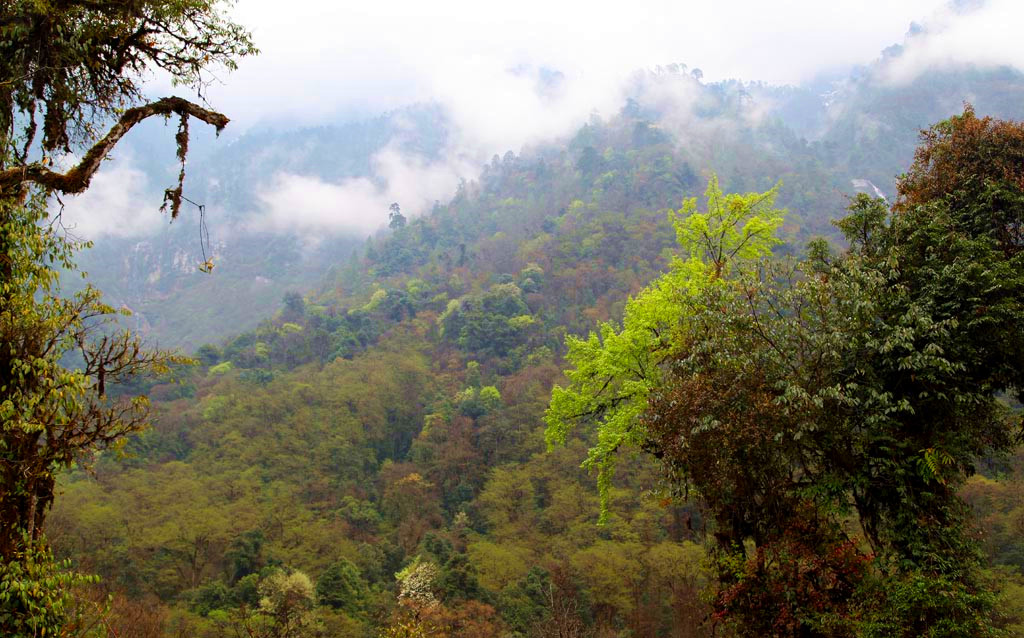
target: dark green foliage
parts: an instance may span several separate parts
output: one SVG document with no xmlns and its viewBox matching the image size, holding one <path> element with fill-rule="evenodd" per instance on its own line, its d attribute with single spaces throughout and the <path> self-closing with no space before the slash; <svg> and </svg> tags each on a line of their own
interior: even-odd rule
<svg viewBox="0 0 1024 638">
<path fill-rule="evenodd" d="M 242 534 L 233 541 L 223 556 L 228 564 L 229 582 L 236 583 L 251 574 L 257 573 L 264 565 L 262 549 L 265 538 L 263 533 L 259 530 L 252 530 Z"/>
<path fill-rule="evenodd" d="M 191 596 L 191 610 L 202 616 L 208 616 L 211 611 L 228 608 L 237 603 L 232 592 L 222 581 L 210 581 L 197 589 Z"/>
<path fill-rule="evenodd" d="M 399 203 L 392 203 L 389 208 L 388 218 L 389 222 L 388 227 L 394 230 L 397 230 L 405 227 L 407 220 L 405 216 L 401 213 Z"/>
<path fill-rule="evenodd" d="M 239 379 L 246 382 L 260 385 L 264 385 L 272 381 L 274 377 L 274 373 L 270 371 L 261 369 L 251 369 L 247 370 L 243 370 L 239 375 Z"/>
<path fill-rule="evenodd" d="M 403 550 L 387 540 L 382 540 L 372 544 L 363 543 L 358 546 L 358 556 L 356 560 L 361 573 L 368 583 L 377 587 L 390 585 L 394 578 L 394 574 L 400 570 L 405 558 Z"/>
<path fill-rule="evenodd" d="M 306 313 L 306 308 L 305 301 L 300 293 L 292 291 L 285 294 L 283 298 L 284 309 L 281 314 L 281 320 L 285 322 L 294 322 L 301 321 Z"/>
<path fill-rule="evenodd" d="M 548 572 L 540 567 L 534 565 L 521 581 L 501 592 L 498 602 L 498 607 L 506 621 L 512 629 L 525 634 L 549 617 L 550 611 L 547 607 L 549 603 L 549 593 L 552 586 Z"/>
<path fill-rule="evenodd" d="M 465 553 L 454 553 L 443 563 L 438 585 L 444 600 L 451 602 L 462 600 L 478 600 L 484 602 L 489 602 L 489 597 L 479 584 L 475 568 Z"/>
<path fill-rule="evenodd" d="M 453 552 L 453 547 L 451 542 L 445 539 L 432 532 L 431 532 L 426 534 L 422 542 L 421 547 L 423 551 L 433 557 L 434 562 L 440 565 L 444 565 L 452 556 Z"/>
<path fill-rule="evenodd" d="M 528 336 L 532 322 L 529 309 L 524 302 L 521 289 L 513 283 L 494 284 L 485 294 L 469 296 L 460 300 L 446 312 L 442 319 L 445 338 L 456 343 L 462 350 L 486 357 L 505 357 L 518 345 L 522 344 Z"/>
<path fill-rule="evenodd" d="M 195 356 L 201 365 L 208 367 L 215 365 L 220 361 L 221 357 L 220 349 L 211 344 L 206 344 L 197 349 Z"/>
<path fill-rule="evenodd" d="M 320 575 L 316 585 L 316 593 L 319 604 L 325 605 L 352 614 L 359 613 L 364 607 L 367 594 L 365 582 L 361 578 L 359 570 L 354 564 L 344 558 L 333 563 Z"/>
<path fill-rule="evenodd" d="M 381 515 L 373 503 L 356 499 L 351 496 L 345 496 L 337 514 L 352 527 L 355 532 L 362 535 L 371 536 L 377 533 L 382 523 Z"/>
<path fill-rule="evenodd" d="M 255 573 L 251 573 L 238 580 L 234 585 L 231 592 L 232 597 L 235 603 L 239 605 L 244 605 L 250 608 L 256 608 L 259 604 L 259 593 L 258 586 L 260 578 L 259 574 Z"/>
<path fill-rule="evenodd" d="M 970 582 L 970 576 L 912 569 L 895 577 L 879 579 L 867 589 L 868 606 L 875 602 L 877 607 L 870 607 L 859 627 L 860 635 L 866 638 L 907 638 L 918 637 L 981 638 L 1006 636 L 994 623 L 993 614 L 997 596 L 985 587 Z"/>
<path fill-rule="evenodd" d="M 361 345 L 360 341 L 347 326 L 340 326 L 331 337 L 330 352 L 328 359 L 342 358 L 349 359 L 360 349 Z"/>
<path fill-rule="evenodd" d="M 496 410 L 501 407 L 501 399 L 500 394 L 494 386 L 487 386 L 480 388 L 470 387 L 456 395 L 457 406 L 460 414 L 475 419 L 483 416 Z"/>
</svg>

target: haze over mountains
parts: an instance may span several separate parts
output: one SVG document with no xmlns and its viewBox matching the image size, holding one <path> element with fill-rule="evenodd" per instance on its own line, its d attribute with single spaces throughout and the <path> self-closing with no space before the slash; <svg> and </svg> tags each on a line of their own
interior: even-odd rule
<svg viewBox="0 0 1024 638">
<path fill-rule="evenodd" d="M 477 179 L 489 156 L 513 153 L 525 162 L 569 146 L 587 123 L 633 120 L 650 128 L 650 142 L 665 143 L 700 172 L 719 171 L 728 182 L 735 156 L 755 152 L 768 163 L 742 175 L 748 181 L 784 179 L 783 198 L 806 224 L 802 232 L 830 233 L 828 221 L 842 206 L 842 197 L 861 189 L 878 195 L 892 192 L 894 176 L 909 163 L 918 130 L 957 111 L 969 101 L 982 113 L 1011 118 L 1024 94 L 1021 73 L 1009 65 L 923 64 L 919 43 L 933 41 L 915 24 L 903 44 L 887 47 L 876 61 L 839 76 L 824 76 L 796 87 L 734 81 L 704 82 L 701 71 L 676 63 L 632 73 L 611 101 L 602 96 L 605 108 L 575 122 L 565 112 L 526 117 L 551 117 L 550 126 L 519 127 L 524 146 L 497 146 L 503 136 L 479 136 L 480 122 L 461 122 L 458 108 L 437 101 L 402 107 L 374 117 L 328 118 L 317 126 L 257 125 L 224 141 L 197 127 L 185 196 L 205 207 L 210 246 L 200 239 L 199 207 L 188 203 L 182 218 L 170 226 L 155 212 L 163 189 L 173 181 L 177 166 L 167 144 L 174 131 L 155 122 L 134 133 L 86 195 L 66 202 L 65 223 L 81 237 L 99 240 L 82 264 L 113 303 L 133 309 L 135 325 L 160 344 L 190 348 L 256 324 L 287 290 L 311 291 L 331 265 L 345 260 L 366 236 L 386 229 L 388 205 L 397 201 L 406 216 L 416 217 L 448 202 L 460 184 Z M 556 69 L 521 66 L 510 71 L 542 108 L 575 102 L 573 81 Z M 797 168 L 810 181 L 809 169 L 835 192 L 806 198 L 786 176 Z M 196 272 L 206 250 L 217 268 L 211 278 Z M 655 209 L 675 205 L 690 189 L 646 205 Z"/>
</svg>

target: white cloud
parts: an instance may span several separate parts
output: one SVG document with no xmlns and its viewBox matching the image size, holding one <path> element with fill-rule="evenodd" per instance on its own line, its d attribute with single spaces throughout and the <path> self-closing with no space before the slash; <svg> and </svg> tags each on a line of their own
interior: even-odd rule
<svg viewBox="0 0 1024 638">
<path fill-rule="evenodd" d="M 927 69 L 954 66 L 968 63 L 983 66 L 1012 66 L 1024 71 L 1024 46 L 1021 42 L 1020 28 L 1024 21 L 1024 4 L 1017 0 L 990 0 L 973 4 L 967 9 L 959 11 L 950 6 L 945 7 L 924 21 L 925 32 L 908 38 L 903 53 L 888 64 L 886 78 L 895 83 L 908 82 Z"/>
<path fill-rule="evenodd" d="M 323 0 L 247 0 L 236 6 L 237 19 L 251 29 L 262 55 L 241 61 L 240 69 L 207 92 L 211 103 L 235 119 L 234 134 L 259 121 L 291 126 L 316 124 L 345 115 L 372 115 L 419 101 L 441 103 L 454 125 L 445 159 L 432 164 L 389 148 L 373 158 L 374 175 L 332 184 L 308 176 L 282 173 L 258 193 L 261 207 L 250 227 L 302 232 L 371 232 L 386 222 L 389 202 L 398 200 L 409 214 L 419 214 L 435 199 L 446 200 L 462 177 L 470 180 L 487 157 L 571 133 L 594 113 L 606 116 L 617 111 L 638 70 L 679 61 L 703 70 L 705 80 L 733 78 L 795 84 L 823 71 L 872 61 L 885 47 L 902 40 L 912 20 L 927 23 L 933 34 L 912 39 L 893 78 L 907 78 L 927 66 L 956 60 L 1024 65 L 1024 48 L 1017 45 L 1014 28 L 1023 22 L 1019 0 L 993 0 L 980 8 L 957 15 L 941 0 L 831 0 L 723 1 L 716 3 L 685 3 L 674 0 L 637 0 L 629 4 L 539 0 L 497 4 L 468 0 L 381 0 L 367 4 Z M 665 124 L 675 132 L 705 133 L 719 123 L 694 121 L 692 83 L 684 81 L 646 82 L 643 95 L 667 114 Z M 560 73 L 544 85 L 543 74 L 552 70 Z"/>
<path fill-rule="evenodd" d="M 460 179 L 471 168 L 456 161 L 428 163 L 418 157 L 400 153 L 392 148 L 386 148 L 375 155 L 372 162 L 374 179 L 364 177 L 349 179 L 339 183 L 329 183 L 315 177 L 285 173 L 277 174 L 270 185 L 258 193 L 261 207 L 250 226 L 253 230 L 268 230 L 294 233 L 310 239 L 325 233 L 343 233 L 368 234 L 387 224 L 389 207 L 392 202 L 398 202 L 406 216 L 415 216 L 426 212 L 436 200 L 445 201 L 453 195 Z"/>
<path fill-rule="evenodd" d="M 436 101 L 450 108 L 460 126 L 465 144 L 479 146 L 487 157 L 574 129 L 595 110 L 605 114 L 621 105 L 621 86 L 635 70 L 678 61 L 701 68 L 709 79 L 736 77 L 781 83 L 801 81 L 825 68 L 862 63 L 902 37 L 911 21 L 934 12 L 940 0 L 908 0 L 898 3 L 875 0 L 782 0 L 770 3 L 734 0 L 711 3 L 685 3 L 672 0 L 639 0 L 628 4 L 538 0 L 494 4 L 468 0 L 438 0 L 428 3 L 406 0 L 386 0 L 370 3 L 299 0 L 285 4 L 272 0 L 249 0 L 237 6 L 237 19 L 251 28 L 262 55 L 241 61 L 241 69 L 210 90 L 211 101 L 245 126 L 258 120 L 287 120 L 309 124 L 337 112 L 377 113 L 415 101 Z M 564 87 L 554 95 L 538 96 L 535 81 L 514 70 L 524 68 L 554 68 L 565 74 Z"/>
<path fill-rule="evenodd" d="M 301 234 L 329 231 L 369 232 L 380 226 L 381 210 L 387 210 L 387 203 L 381 209 L 381 198 L 379 190 L 368 178 L 351 179 L 339 184 L 328 183 L 314 177 L 284 173 L 279 173 L 267 189 L 258 194 L 263 209 L 251 226 L 257 230 L 290 231 Z"/>
<path fill-rule="evenodd" d="M 82 239 L 93 240 L 106 236 L 129 238 L 151 235 L 167 222 L 168 218 L 157 211 L 159 199 L 155 200 L 145 173 L 136 168 L 130 152 L 119 152 L 117 161 L 109 163 L 95 175 L 88 190 L 81 195 L 61 196 L 64 206 L 60 221 L 73 235 Z M 60 213 L 60 204 L 53 200 L 50 207 L 52 214 Z M 67 163 L 73 163 L 74 158 L 68 158 Z"/>
</svg>

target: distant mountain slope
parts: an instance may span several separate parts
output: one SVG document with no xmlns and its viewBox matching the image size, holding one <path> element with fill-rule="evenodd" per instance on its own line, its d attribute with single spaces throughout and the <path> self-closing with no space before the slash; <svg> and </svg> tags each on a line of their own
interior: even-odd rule
<svg viewBox="0 0 1024 638">
<path fill-rule="evenodd" d="M 252 328 L 276 308 L 286 290 L 307 291 L 332 264 L 346 260 L 366 235 L 340 234 L 309 238 L 252 223 L 264 207 L 259 198 L 281 173 L 298 174 L 328 181 L 371 177 L 373 156 L 389 145 L 427 160 L 435 158 L 445 143 L 446 126 L 434 107 L 413 107 L 366 121 L 288 131 L 254 129 L 223 147 L 202 137 L 197 159 L 189 164 L 185 197 L 205 206 L 209 245 L 202 240 L 198 208 L 187 201 L 178 220 L 145 237 L 102 236 L 78 260 L 94 285 L 104 291 L 109 303 L 133 309 L 132 321 L 147 337 L 163 346 L 189 349 L 231 333 Z M 155 189 L 172 183 L 174 173 L 172 131 L 162 127 L 145 130 L 125 152 L 149 175 L 148 184 Z M 157 216 L 161 195 L 155 191 L 146 194 L 146 201 L 136 203 L 141 213 Z M 387 208 L 361 211 L 361 215 L 375 220 L 369 227 L 387 225 Z M 197 271 L 205 253 L 216 264 L 212 276 Z"/>
<path fill-rule="evenodd" d="M 473 245 L 484 231 L 505 233 L 505 243 L 527 240 L 545 223 L 552 224 L 576 199 L 600 213 L 663 209 L 700 190 L 710 170 L 719 173 L 726 190 L 762 190 L 782 179 L 781 203 L 792 209 L 787 230 L 797 245 L 812 235 L 833 233 L 830 222 L 853 192 L 892 194 L 894 176 L 909 163 L 920 129 L 959 110 L 969 100 L 982 112 L 1012 118 L 1024 98 L 1024 75 L 1011 69 L 950 68 L 930 71 L 902 85 L 888 81 L 886 69 L 900 53 L 895 49 L 844 79 L 791 88 L 736 82 L 705 84 L 678 64 L 637 75 L 619 114 L 592 120 L 568 139 L 554 140 L 493 161 L 448 204 L 445 195 L 434 209 L 465 210 L 467 197 L 480 192 L 501 209 L 458 212 L 460 244 Z M 191 348 L 252 327 L 274 312 L 286 290 L 308 291 L 320 284 L 354 289 L 356 282 L 337 282 L 337 275 L 370 231 L 387 225 L 381 159 L 413 165 L 394 167 L 404 180 L 432 180 L 429 168 L 452 163 L 454 124 L 438 106 L 415 106 L 372 119 L 296 130 L 255 129 L 226 145 L 200 140 L 196 161 L 190 166 L 185 196 L 206 206 L 210 245 L 203 245 L 196 207 L 187 204 L 180 220 L 145 238 L 104 237 L 82 258 L 83 266 L 113 303 L 134 309 L 136 325 L 161 345 Z M 135 143 L 138 161 L 154 189 L 173 180 L 173 158 L 168 148 L 170 132 L 153 129 Z M 357 210 L 337 211 L 359 219 L 353 228 L 333 223 L 330 199 L 345 184 L 355 185 Z M 206 251 L 217 267 L 211 277 L 196 271 Z M 385 267 L 391 272 L 403 271 L 410 254 Z M 160 195 L 148 196 L 154 209 Z"/>
</svg>

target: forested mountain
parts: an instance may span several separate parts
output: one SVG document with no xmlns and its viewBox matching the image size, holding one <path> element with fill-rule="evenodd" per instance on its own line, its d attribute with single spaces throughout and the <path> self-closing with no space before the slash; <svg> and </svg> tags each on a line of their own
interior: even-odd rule
<svg viewBox="0 0 1024 638">
<path fill-rule="evenodd" d="M 516 157 L 518 190 L 504 184 L 508 195 L 530 193 L 532 216 L 550 218 L 577 199 L 607 211 L 676 207 L 684 196 L 699 191 L 710 169 L 716 171 L 727 190 L 762 190 L 782 180 L 781 203 L 791 210 L 788 230 L 799 242 L 815 234 L 835 235 L 829 221 L 850 193 L 861 191 L 892 196 L 895 176 L 907 167 L 920 129 L 959 110 L 966 100 L 995 117 L 1013 117 L 1019 108 L 1024 83 L 1018 70 L 957 67 L 924 73 L 905 83 L 893 83 L 885 71 L 899 50 L 890 50 L 879 60 L 846 76 L 792 88 L 736 82 L 705 83 L 682 64 L 636 73 L 620 112 L 596 117 L 569 138 L 518 150 L 496 149 L 504 156 L 488 163 L 474 182 L 493 190 L 499 166 Z M 206 208 L 203 228 L 197 206 L 186 202 L 182 218 L 156 231 L 123 237 L 107 235 L 81 257 L 81 266 L 112 303 L 133 309 L 132 323 L 160 345 L 192 348 L 255 325 L 287 291 L 309 292 L 322 282 L 322 273 L 344 263 L 365 235 L 387 230 L 386 192 L 408 211 L 431 210 L 420 201 L 402 201 L 400 182 L 437 179 L 430 168 L 447 173 L 435 197 L 445 204 L 457 185 L 448 166 L 476 168 L 451 133 L 457 128 L 441 106 L 413 106 L 373 118 L 300 129 L 259 126 L 222 147 L 208 131 L 198 134 L 189 168 L 188 199 Z M 129 137 L 125 153 L 149 178 L 136 214 L 143 217 L 160 202 L 159 189 L 173 181 L 177 167 L 166 145 L 173 132 L 155 122 Z M 362 179 L 377 197 L 338 202 L 336 212 L 323 212 L 331 206 L 303 198 L 287 201 L 289 184 L 299 188 L 349 184 Z M 333 215 L 370 220 L 356 228 L 344 225 L 304 226 L 300 219 Z M 523 221 L 510 220 L 501 227 L 518 238 L 537 231 Z M 405 174 L 377 165 L 384 158 L 428 171 Z M 197 267 L 211 257 L 218 277 L 198 277 Z M 268 202 L 265 195 L 276 187 L 283 195 Z"/>
<path fill-rule="evenodd" d="M 161 343 L 195 345 L 196 364 L 119 391 L 147 390 L 156 410 L 155 427 L 129 440 L 123 456 L 110 453 L 65 477 L 46 527 L 57 553 L 102 578 L 100 590 L 114 594 L 112 622 L 126 633 L 158 625 L 168 635 L 459 636 L 719 636 L 704 588 L 713 576 L 705 559 L 709 521 L 697 503 L 671 491 L 648 457 L 625 458 L 615 476 L 603 525 L 594 477 L 579 467 L 596 434 L 585 430 L 572 435 L 565 446 L 546 449 L 543 417 L 554 383 L 563 383 L 566 334 L 586 334 L 603 321 L 620 322 L 626 302 L 664 271 L 678 250 L 669 212 L 703 191 L 714 173 L 725 192 L 766 191 L 781 181 L 776 204 L 787 209 L 778 254 L 800 254 L 812 236 L 842 243 L 832 224 L 857 191 L 893 197 L 895 176 L 909 167 L 920 129 L 974 104 L 979 113 L 1021 119 L 1024 75 L 1009 69 L 947 68 L 898 85 L 882 77 L 892 53 L 851 77 L 812 88 L 705 82 L 681 65 L 638 74 L 621 111 L 589 121 L 568 138 L 496 156 L 449 199 L 418 216 L 393 210 L 389 226 L 364 242 L 329 238 L 310 249 L 300 233 L 242 233 L 243 213 L 256 207 L 253 186 L 284 170 L 335 180 L 368 176 L 371 156 L 399 138 L 402 151 L 435 161 L 445 153 L 449 123 L 434 107 L 416 108 L 355 124 L 298 131 L 251 132 L 189 168 L 196 201 L 206 203 L 216 268 L 211 276 L 194 273 L 198 243 L 194 219 L 184 214 L 164 235 L 144 241 L 104 239 L 83 262 L 109 298 L 132 307 Z M 1000 582 L 1004 626 L 1024 632 L 1024 537 L 1020 527 L 1024 477 L 1019 456 L 988 460 L 963 490 L 976 511 L 992 579 Z M 409 617 L 399 600 L 418 600 L 428 612 Z M 364 211 L 387 223 L 388 210 Z"/>
</svg>

